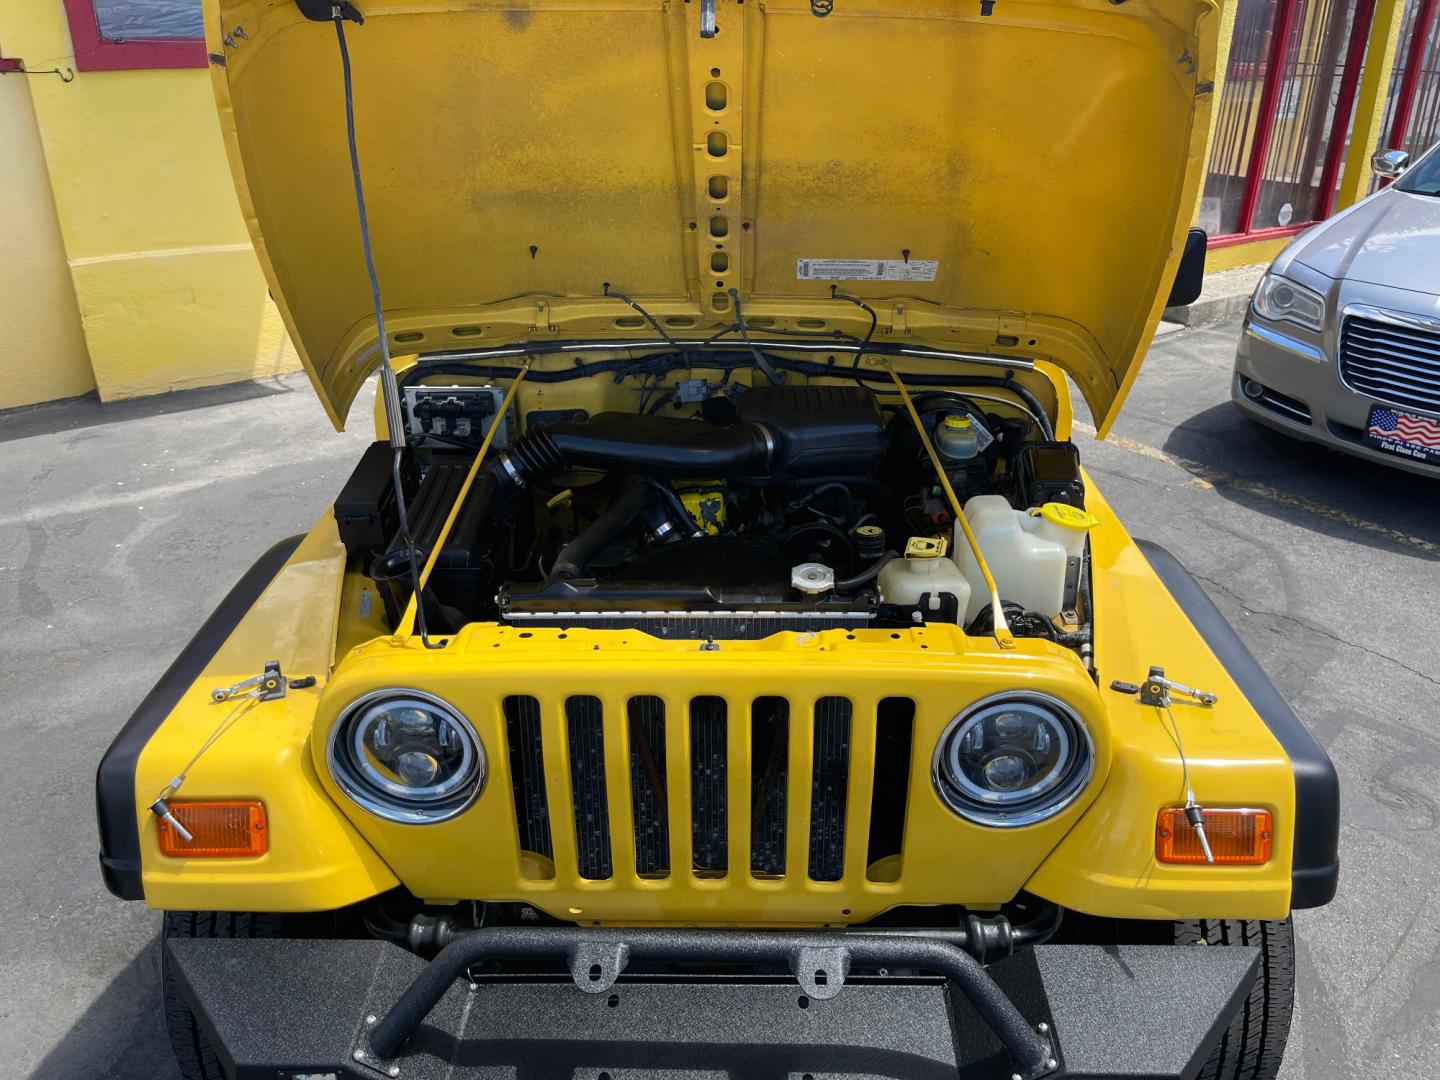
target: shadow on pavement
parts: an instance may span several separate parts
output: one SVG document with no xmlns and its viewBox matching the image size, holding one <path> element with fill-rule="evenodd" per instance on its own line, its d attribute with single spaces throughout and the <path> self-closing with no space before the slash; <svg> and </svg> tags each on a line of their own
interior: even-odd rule
<svg viewBox="0 0 1440 1080">
<path fill-rule="evenodd" d="M 160 984 L 160 952 L 158 938 L 152 938 L 134 959 L 105 987 L 55 1048 L 29 1074 L 30 1080 L 181 1080 L 172 1054 L 164 1024 Z"/>
<path fill-rule="evenodd" d="M 1323 534 L 1433 559 L 1440 557 L 1429 545 L 1440 547 L 1440 481 L 1385 467 L 1328 448 L 1290 438 L 1253 421 L 1228 402 L 1196 414 L 1173 428 L 1163 447 L 1195 476 L 1214 484 L 1217 494 L 1247 508 Z M 1416 539 L 1422 543 L 1409 543 L 1388 533 Z"/>
<path fill-rule="evenodd" d="M 61 431 L 77 430 L 131 420 L 184 412 L 288 393 L 304 386 L 306 377 L 302 371 L 265 379 L 190 390 L 184 390 L 104 404 L 93 394 L 9 410 L 0 411 L 0 443 Z"/>
</svg>

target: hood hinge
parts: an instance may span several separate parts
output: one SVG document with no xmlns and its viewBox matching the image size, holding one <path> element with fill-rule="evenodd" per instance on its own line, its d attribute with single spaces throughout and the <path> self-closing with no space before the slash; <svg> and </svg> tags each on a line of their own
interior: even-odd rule
<svg viewBox="0 0 1440 1080">
<path fill-rule="evenodd" d="M 533 322 L 528 329 L 532 332 L 544 332 L 555 333 L 559 329 L 551 321 L 551 310 L 549 302 L 544 300 L 536 300 Z"/>
</svg>

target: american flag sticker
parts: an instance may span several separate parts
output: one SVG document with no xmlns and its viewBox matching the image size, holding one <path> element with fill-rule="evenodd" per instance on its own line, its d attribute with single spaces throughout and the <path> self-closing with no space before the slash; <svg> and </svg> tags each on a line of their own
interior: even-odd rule
<svg viewBox="0 0 1440 1080">
<path fill-rule="evenodd" d="M 1423 460 L 1440 460 L 1440 421 L 1415 414 L 1377 405 L 1370 413 L 1367 433 L 1382 449 Z"/>
</svg>

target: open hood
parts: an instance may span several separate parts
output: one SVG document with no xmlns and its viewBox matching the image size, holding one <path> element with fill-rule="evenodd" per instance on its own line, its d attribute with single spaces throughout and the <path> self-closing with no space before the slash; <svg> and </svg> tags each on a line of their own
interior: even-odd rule
<svg viewBox="0 0 1440 1080">
<path fill-rule="evenodd" d="M 375 255 L 394 352 L 410 353 L 538 340 L 635 337 L 634 312 L 605 294 L 605 284 L 634 298 L 678 333 L 707 334 L 734 321 L 726 290 L 737 287 L 746 319 L 783 330 L 817 326 L 863 335 L 870 317 L 832 294 L 832 284 L 871 303 L 880 321 L 875 339 L 1054 360 L 1077 382 L 1102 428 L 1108 426 L 1144 355 L 1175 273 L 1201 174 L 1212 87 L 1216 7 L 1209 0 L 685 0 L 355 0 L 365 24 L 344 24 L 353 64 L 358 135 Z M 338 427 L 379 356 L 350 180 L 336 27 L 308 19 L 294 0 L 207 0 L 211 69 L 242 202 L 274 295 L 320 398 Z M 324 18 L 330 4 L 303 0 L 301 6 Z"/>
</svg>

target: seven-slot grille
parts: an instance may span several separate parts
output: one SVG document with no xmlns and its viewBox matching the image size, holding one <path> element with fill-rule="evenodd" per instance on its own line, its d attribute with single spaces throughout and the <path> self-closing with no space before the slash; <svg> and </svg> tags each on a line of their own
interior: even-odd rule
<svg viewBox="0 0 1440 1080">
<path fill-rule="evenodd" d="M 1440 332 L 1352 315 L 1345 318 L 1342 328 L 1339 370 L 1345 383 L 1358 392 L 1401 407 L 1431 413 L 1440 412 Z"/>
<path fill-rule="evenodd" d="M 667 715 L 667 702 L 658 696 L 636 695 L 618 704 L 579 694 L 563 699 L 563 727 L 545 724 L 542 704 L 532 696 L 511 696 L 503 701 L 518 847 L 549 862 L 556 874 L 608 881 L 616 872 L 618 844 L 630 846 L 636 876 L 663 879 L 673 872 L 672 848 L 676 830 L 689 837 L 690 873 L 705 879 L 741 872 L 761 879 L 801 875 L 818 882 L 839 882 L 885 861 L 889 873 L 901 852 L 910 767 L 914 704 L 907 698 L 886 698 L 868 715 L 858 715 L 847 697 L 824 697 L 810 704 L 770 695 L 739 703 L 716 696 L 697 696 L 684 703 L 681 716 Z M 859 724 L 868 724 L 875 748 L 862 777 L 852 777 L 852 742 Z M 847 829 L 856 828 L 856 816 L 848 813 L 852 792 L 864 788 L 870 797 L 863 832 L 847 845 Z M 671 798 L 670 779 L 683 775 L 688 784 L 689 799 L 681 804 Z M 568 810 L 551 814 L 558 767 Z M 673 724 L 680 724 L 688 760 L 676 760 Z M 556 828 L 573 829 L 573 844 L 555 840 Z M 797 769 L 791 758 L 800 746 L 810 767 Z M 613 813 L 615 798 L 626 798 L 629 815 Z M 792 843 L 797 822 L 807 835 L 801 848 Z M 619 785 L 613 755 L 622 761 L 626 782 Z M 742 839 L 746 860 L 739 866 L 735 841 Z M 743 748 L 744 761 L 732 760 L 733 749 Z M 674 820 L 681 806 L 687 820 Z"/>
</svg>

